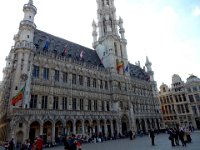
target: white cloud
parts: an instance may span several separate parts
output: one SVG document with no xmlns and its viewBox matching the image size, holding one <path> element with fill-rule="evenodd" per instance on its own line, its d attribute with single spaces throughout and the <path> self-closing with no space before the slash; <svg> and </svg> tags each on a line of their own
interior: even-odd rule
<svg viewBox="0 0 200 150">
<path fill-rule="evenodd" d="M 196 6 L 193 11 L 193 15 L 196 16 L 200 16 L 200 7 L 198 6 Z"/>
</svg>

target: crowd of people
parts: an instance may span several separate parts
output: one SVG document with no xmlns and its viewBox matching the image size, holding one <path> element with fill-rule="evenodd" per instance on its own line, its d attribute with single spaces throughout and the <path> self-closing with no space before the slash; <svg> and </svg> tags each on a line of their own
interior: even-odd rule
<svg viewBox="0 0 200 150">
<path fill-rule="evenodd" d="M 93 134 L 92 136 L 86 136 L 88 135 L 82 136 L 73 134 L 70 136 L 63 136 L 62 142 L 60 143 L 64 144 L 64 150 L 82 150 L 82 144 L 85 143 L 96 143 L 105 141 L 110 140 L 114 140 L 126 137 L 129 137 L 131 141 L 132 140 L 136 138 L 136 132 L 131 130 L 125 134 L 122 135 L 124 135 L 123 137 L 120 133 L 114 132 L 113 137 L 106 137 L 102 134 L 101 133 L 97 134 Z M 174 128 L 170 128 L 166 130 L 169 135 L 169 139 L 172 147 L 182 145 L 182 146 L 186 146 L 186 143 L 190 143 L 192 142 L 191 133 L 194 130 L 191 128 L 178 128 L 180 129 Z M 6 150 L 43 150 L 44 146 L 45 148 L 45 143 L 42 136 L 37 136 L 34 140 L 34 142 L 30 142 L 30 140 L 28 139 L 23 143 L 15 145 L 14 143 L 14 139 L 12 139 L 4 145 L 5 149 Z M 152 146 L 156 145 L 155 144 L 154 140 L 155 138 L 155 132 L 152 128 L 152 130 L 149 130 L 149 138 L 150 136 Z"/>
<path fill-rule="evenodd" d="M 181 129 L 173 128 L 175 129 L 171 128 L 170 128 L 168 132 L 169 132 L 169 140 L 171 141 L 171 145 L 174 147 L 175 146 L 179 146 L 179 144 L 180 146 L 179 141 L 181 141 L 182 146 L 186 146 L 186 143 L 190 143 L 192 142 L 191 133 L 193 131 L 187 128 L 179 128 Z"/>
</svg>

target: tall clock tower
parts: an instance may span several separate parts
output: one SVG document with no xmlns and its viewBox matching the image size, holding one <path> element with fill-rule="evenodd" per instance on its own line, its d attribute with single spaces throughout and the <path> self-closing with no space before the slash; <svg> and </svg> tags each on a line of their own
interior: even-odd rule
<svg viewBox="0 0 200 150">
<path fill-rule="evenodd" d="M 93 34 L 93 47 L 97 52 L 102 64 L 103 64 L 105 68 L 109 68 L 113 73 L 123 74 L 127 74 L 128 76 L 128 61 L 127 52 L 126 48 L 127 42 L 124 35 L 125 31 L 123 27 L 123 21 L 121 17 L 117 20 L 116 15 L 116 9 L 114 5 L 114 0 L 97 0 L 97 5 L 98 7 L 97 12 L 97 16 L 98 22 L 97 24 L 94 20 L 92 24 L 93 28 L 92 36 Z M 98 28 L 98 32 L 97 34 L 97 30 Z"/>
<path fill-rule="evenodd" d="M 37 12 L 36 8 L 33 4 L 33 0 L 29 0 L 27 4 L 25 4 L 23 8 L 24 16 L 23 20 L 20 22 L 19 29 L 18 33 L 14 36 L 15 44 L 14 49 L 14 53 L 13 72 L 13 80 L 11 92 L 11 97 L 10 99 L 18 93 L 24 86 L 25 88 L 25 96 L 28 91 L 30 91 L 30 87 L 28 86 L 25 87 L 25 85 L 29 84 L 26 82 L 30 79 L 31 65 L 32 67 L 33 52 L 35 48 L 34 43 L 33 45 L 34 32 L 36 28 L 36 26 L 34 22 L 34 18 Z M 19 102 L 16 106 L 26 107 L 28 103 L 28 99 L 24 98 L 23 100 Z"/>
</svg>

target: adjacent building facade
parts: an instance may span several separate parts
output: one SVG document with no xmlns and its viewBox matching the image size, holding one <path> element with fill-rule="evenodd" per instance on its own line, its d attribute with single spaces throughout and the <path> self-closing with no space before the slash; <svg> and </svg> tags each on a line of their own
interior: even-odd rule
<svg viewBox="0 0 200 150">
<path fill-rule="evenodd" d="M 175 74 L 174 76 L 173 74 L 172 81 L 171 88 L 170 88 L 165 84 L 164 83 L 160 86 L 159 97 L 161 105 L 161 109 L 163 113 L 163 117 L 164 123 L 166 127 L 178 127 L 182 126 L 183 127 L 187 127 L 192 126 L 196 128 L 199 128 L 199 106 L 200 94 L 200 90 L 199 86 L 200 82 L 199 78 L 193 75 L 191 75 L 187 80 L 185 84 L 180 77 L 180 76 Z"/>
<path fill-rule="evenodd" d="M 141 131 L 146 132 L 152 128 L 159 130 L 163 127 L 162 118 L 159 107 L 158 94 L 150 61 L 146 58 L 145 68 L 141 68 L 139 64 L 135 65 L 129 63 L 126 48 L 127 42 L 124 35 L 123 20 L 116 18 L 116 9 L 114 5 L 114 0 L 97 0 L 97 14 L 98 22 L 93 21 L 92 25 L 93 29 L 93 50 L 80 45 L 52 35 L 37 29 L 33 19 L 38 11 L 31 0 L 23 6 L 24 15 L 24 19 L 20 22 L 19 31 L 14 37 L 15 43 L 6 59 L 7 64 L 4 70 L 3 88 L 1 101 L 5 116 L 5 124 L 0 127 L 1 140 L 5 140 L 13 137 L 18 144 L 29 138 L 32 140 L 38 135 L 44 135 L 44 142 L 56 142 L 56 139 L 62 135 L 76 134 L 85 135 L 99 134 L 100 132 L 105 136 L 112 137 L 115 132 L 122 134 L 126 134 L 129 130 Z M 23 99 L 19 98 L 23 92 Z"/>
</svg>

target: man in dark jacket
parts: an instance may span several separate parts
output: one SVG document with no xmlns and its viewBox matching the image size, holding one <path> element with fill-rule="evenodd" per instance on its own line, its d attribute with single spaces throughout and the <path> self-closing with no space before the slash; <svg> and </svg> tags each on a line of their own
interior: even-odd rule
<svg viewBox="0 0 200 150">
<path fill-rule="evenodd" d="M 149 133 L 150 139 L 151 137 L 152 146 L 154 146 L 155 145 L 154 140 L 155 137 L 154 130 L 150 130 Z"/>
</svg>

